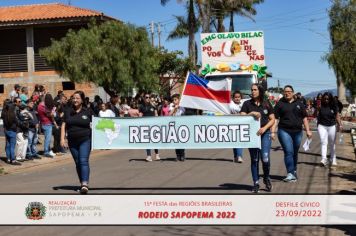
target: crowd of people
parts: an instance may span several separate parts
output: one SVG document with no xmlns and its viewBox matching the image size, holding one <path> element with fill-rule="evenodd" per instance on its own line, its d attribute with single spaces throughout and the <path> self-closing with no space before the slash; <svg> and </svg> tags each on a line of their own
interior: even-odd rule
<svg viewBox="0 0 356 236">
<path fill-rule="evenodd" d="M 135 97 L 121 97 L 117 95 L 111 96 L 109 102 L 104 102 L 97 94 L 92 102 L 83 92 L 77 91 L 68 98 L 62 91 L 58 91 L 57 96 L 53 98 L 42 85 L 36 85 L 31 95 L 26 87 L 15 85 L 10 97 L 4 101 L 1 117 L 3 119 L 6 142 L 5 150 L 8 164 L 19 165 L 25 160 L 41 159 L 37 147 L 39 140 L 39 133 L 44 134 L 42 157 L 52 158 L 57 155 L 62 155 L 69 150 L 73 157 L 81 186 L 79 192 L 87 194 L 89 181 L 89 159 L 91 148 L 91 116 L 108 117 L 132 117 L 201 115 L 202 111 L 179 106 L 179 93 L 169 97 L 160 96 L 144 92 L 140 93 Z M 336 97 L 329 93 L 320 94 L 313 100 L 305 100 L 300 93 L 294 93 L 293 87 L 289 85 L 284 87 L 283 96 L 277 103 L 272 105 L 267 98 L 263 87 L 258 84 L 252 84 L 250 99 L 243 99 L 244 95 L 238 91 L 233 92 L 230 105 L 231 115 L 250 115 L 260 120 L 261 126 L 257 134 L 261 139 L 261 149 L 250 147 L 249 152 L 251 160 L 251 171 L 253 183 L 252 192 L 259 192 L 259 163 L 261 159 L 263 171 L 263 182 L 269 192 L 273 188 L 270 178 L 270 169 L 271 163 L 270 152 L 272 140 L 278 138 L 284 152 L 284 157 L 287 175 L 284 179 L 285 182 L 294 182 L 298 179 L 297 174 L 298 152 L 302 140 L 304 127 L 308 138 L 313 137 L 308 124 L 316 120 L 321 143 L 321 162 L 324 166 L 337 165 L 335 149 L 336 132 L 342 129 L 340 117 L 342 106 Z M 233 161 L 237 163 L 243 163 L 243 148 L 233 148 Z M 146 149 L 146 161 L 160 160 L 159 150 L 155 149 L 153 158 L 151 150 Z M 176 161 L 186 161 L 185 149 L 176 149 Z M 328 145 L 330 150 L 330 159 L 326 158 Z"/>
</svg>

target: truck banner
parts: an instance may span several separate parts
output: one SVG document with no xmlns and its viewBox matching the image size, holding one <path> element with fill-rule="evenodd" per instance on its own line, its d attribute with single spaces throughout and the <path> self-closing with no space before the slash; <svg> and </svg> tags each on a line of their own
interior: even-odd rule
<svg viewBox="0 0 356 236">
<path fill-rule="evenodd" d="M 260 148 L 261 138 L 256 134 L 260 126 L 260 122 L 255 120 L 252 116 L 238 116 L 230 115 L 228 116 L 177 116 L 130 118 L 105 118 L 93 117 L 92 126 L 92 149 L 187 149 L 228 148 Z"/>
<path fill-rule="evenodd" d="M 246 32 L 235 32 L 213 33 L 205 33 L 201 34 L 202 67 L 204 68 L 207 64 L 215 68 L 219 68 L 218 64 L 236 64 L 243 65 L 247 66 L 255 64 L 260 65 L 265 65 L 264 42 L 264 35 L 263 31 L 250 31 Z"/>
</svg>

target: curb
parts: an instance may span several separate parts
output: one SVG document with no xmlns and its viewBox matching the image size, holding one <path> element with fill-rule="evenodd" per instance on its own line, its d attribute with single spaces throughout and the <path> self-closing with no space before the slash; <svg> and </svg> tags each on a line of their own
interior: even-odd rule
<svg viewBox="0 0 356 236">
<path fill-rule="evenodd" d="M 2 172 L 0 175 L 17 173 L 29 170 L 36 170 L 42 168 L 50 167 L 55 166 L 62 164 L 66 164 L 72 162 L 72 158 L 70 153 L 60 156 L 56 156 L 53 158 L 47 158 L 40 155 L 43 158 L 39 160 L 30 161 L 26 161 L 20 166 L 13 166 L 6 163 L 0 163 L 0 170 L 2 167 Z M 101 150 L 95 150 L 91 152 L 91 158 L 93 158 L 97 157 Z"/>
</svg>

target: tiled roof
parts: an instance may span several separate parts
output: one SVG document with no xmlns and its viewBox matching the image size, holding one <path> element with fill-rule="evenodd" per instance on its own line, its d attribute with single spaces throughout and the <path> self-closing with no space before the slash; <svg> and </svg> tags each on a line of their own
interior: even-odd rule
<svg viewBox="0 0 356 236">
<path fill-rule="evenodd" d="M 52 3 L 48 4 L 39 4 L 16 6 L 0 7 L 0 22 L 4 23 L 9 22 L 33 21 L 40 20 L 48 20 L 57 19 L 70 18 L 91 17 L 104 16 L 104 14 L 96 11 L 72 6 L 59 3 Z"/>
</svg>

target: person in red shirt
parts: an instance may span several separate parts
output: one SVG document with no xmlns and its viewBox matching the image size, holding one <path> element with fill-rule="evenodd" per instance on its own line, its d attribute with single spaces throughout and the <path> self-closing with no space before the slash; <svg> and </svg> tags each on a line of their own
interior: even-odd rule
<svg viewBox="0 0 356 236">
<path fill-rule="evenodd" d="M 54 120 L 54 118 L 55 110 L 54 101 L 51 95 L 47 93 L 44 97 L 44 99 L 38 106 L 38 115 L 40 122 L 41 126 L 45 136 L 44 145 L 44 156 L 53 158 L 55 155 L 50 148 L 51 141 L 52 135 L 52 129 L 53 125 L 57 126 Z"/>
</svg>

